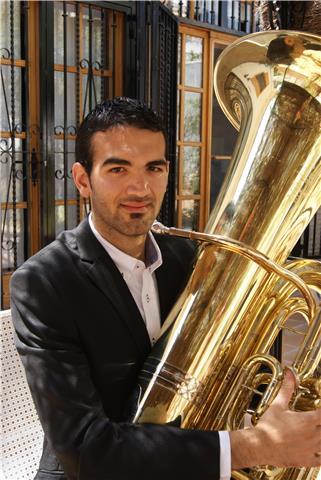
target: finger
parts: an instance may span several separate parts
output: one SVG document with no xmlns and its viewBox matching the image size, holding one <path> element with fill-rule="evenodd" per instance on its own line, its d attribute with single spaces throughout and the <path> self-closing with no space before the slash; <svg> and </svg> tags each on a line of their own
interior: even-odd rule
<svg viewBox="0 0 321 480">
<path fill-rule="evenodd" d="M 273 400 L 273 405 L 277 405 L 284 409 L 288 409 L 289 404 L 293 395 L 295 389 L 297 385 L 297 381 L 295 376 L 293 372 L 287 367 L 284 372 L 284 376 L 282 384 L 280 389 L 274 401 Z"/>
</svg>

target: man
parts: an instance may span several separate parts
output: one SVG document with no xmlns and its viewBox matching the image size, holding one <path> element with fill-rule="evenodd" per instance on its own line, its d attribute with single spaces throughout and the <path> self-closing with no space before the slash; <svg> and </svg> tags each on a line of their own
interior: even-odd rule
<svg viewBox="0 0 321 480">
<path fill-rule="evenodd" d="M 54 242 L 25 263 L 14 275 L 12 281 L 12 314 L 17 336 L 17 347 L 25 366 L 28 380 L 45 434 L 44 451 L 36 478 L 40 480 L 61 479 L 99 480 L 148 479 L 217 479 L 229 476 L 230 468 L 240 468 L 269 463 L 276 465 L 317 465 L 320 460 L 318 456 L 321 418 L 318 412 L 300 413 L 290 412 L 287 406 L 293 390 L 293 378 L 289 376 L 274 404 L 255 428 L 227 433 L 182 430 L 170 425 L 136 425 L 126 422 L 124 412 L 144 359 L 157 339 L 161 324 L 173 305 L 188 275 L 193 256 L 193 247 L 187 240 L 155 237 L 149 231 L 160 208 L 167 184 L 169 165 L 165 158 L 165 134 L 157 116 L 145 106 L 127 98 L 119 98 L 99 104 L 85 119 L 78 132 L 73 177 L 80 194 L 91 200 L 92 214 L 73 231 L 65 232 Z M 230 441 L 233 460 L 230 464 Z"/>
</svg>

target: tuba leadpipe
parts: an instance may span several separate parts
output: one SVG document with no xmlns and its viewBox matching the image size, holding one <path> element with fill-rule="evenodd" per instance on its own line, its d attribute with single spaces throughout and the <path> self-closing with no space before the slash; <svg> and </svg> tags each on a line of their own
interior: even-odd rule
<svg viewBox="0 0 321 480">
<path fill-rule="evenodd" d="M 268 383 L 269 387 L 263 394 L 258 408 L 252 414 L 253 422 L 257 421 L 275 396 L 282 379 L 282 366 L 269 353 L 277 336 L 293 313 L 300 313 L 306 320 L 308 329 L 294 364 L 300 385 L 292 408 L 307 409 L 320 407 L 320 305 L 313 300 L 310 291 L 321 292 L 321 271 L 319 262 L 303 261 L 285 264 L 289 254 L 321 204 L 321 36 L 290 31 L 272 31 L 253 34 L 238 40 L 224 50 L 219 59 L 215 73 L 216 96 L 227 117 L 240 132 L 230 167 L 204 234 L 176 231 L 179 235 L 206 241 L 200 246 L 194 269 L 188 283 L 162 328 L 161 336 L 144 365 L 139 382 L 143 392 L 134 421 L 160 423 L 179 421 L 182 428 L 217 429 L 237 428 L 243 422 L 242 412 L 249 411 L 253 393 L 260 392 L 259 385 Z M 278 469 L 275 475 L 288 479 L 313 479 L 318 469 Z M 275 474 L 267 468 L 233 473 L 234 478 L 264 478 Z M 283 266 L 280 272 L 275 264 Z M 303 286 L 299 276 L 308 286 Z"/>
</svg>

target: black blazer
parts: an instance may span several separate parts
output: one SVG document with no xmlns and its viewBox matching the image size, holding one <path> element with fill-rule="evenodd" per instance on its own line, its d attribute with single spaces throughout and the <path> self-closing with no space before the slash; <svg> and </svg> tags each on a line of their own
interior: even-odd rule
<svg viewBox="0 0 321 480">
<path fill-rule="evenodd" d="M 149 337 L 143 320 L 126 284 L 116 266 L 92 233 L 86 219 L 76 229 L 62 233 L 58 239 L 31 258 L 13 274 L 11 285 L 13 323 L 16 330 L 16 344 L 26 370 L 27 378 L 45 435 L 45 446 L 36 479 L 41 480 L 61 480 L 67 478 L 71 480 L 180 479 L 216 480 L 219 476 L 219 442 L 217 433 L 185 430 L 166 425 L 137 425 L 126 422 L 122 415 L 127 401 L 134 388 L 139 370 L 150 349 Z M 189 272 L 193 251 L 191 243 L 185 240 L 156 236 L 163 255 L 163 265 L 156 270 L 162 321 L 167 316 L 181 289 Z"/>
</svg>

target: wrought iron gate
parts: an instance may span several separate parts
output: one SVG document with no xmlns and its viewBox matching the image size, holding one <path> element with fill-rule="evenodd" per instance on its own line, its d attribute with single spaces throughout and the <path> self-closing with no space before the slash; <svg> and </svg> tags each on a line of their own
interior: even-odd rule
<svg viewBox="0 0 321 480">
<path fill-rule="evenodd" d="M 29 257 L 54 238 L 62 229 L 74 227 L 85 213 L 86 206 L 77 193 L 72 181 L 70 171 L 74 158 L 76 130 L 84 115 L 101 99 L 123 94 L 124 42 L 125 16 L 131 17 L 131 8 L 124 4 L 111 8 L 115 5 L 108 2 L 24 2 L 7 1 L 0 2 L 1 16 L 1 76 L 0 80 L 1 104 L 1 128 L 0 151 L 1 185 L 1 308 L 9 307 L 9 280 L 13 271 Z"/>
</svg>

